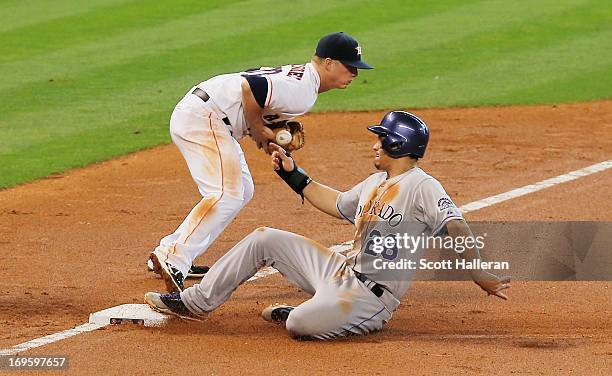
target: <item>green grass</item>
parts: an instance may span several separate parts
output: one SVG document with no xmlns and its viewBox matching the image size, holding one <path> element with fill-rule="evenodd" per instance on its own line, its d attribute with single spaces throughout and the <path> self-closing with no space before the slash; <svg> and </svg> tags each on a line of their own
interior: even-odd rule
<svg viewBox="0 0 612 376">
<path fill-rule="evenodd" d="M 378 69 L 363 72 L 349 89 L 322 94 L 314 111 L 576 102 L 612 97 L 612 9 L 606 1 L 561 0 L 521 1 L 290 1 L 251 1 L 181 0 L 152 2 L 144 0 L 32 1 L 0 0 L 0 187 L 8 187 L 77 166 L 85 165 L 168 141 L 167 122 L 174 105 L 190 86 L 211 76 L 250 67 L 308 61 L 320 36 L 341 29 L 359 38 L 366 60 Z"/>
</svg>

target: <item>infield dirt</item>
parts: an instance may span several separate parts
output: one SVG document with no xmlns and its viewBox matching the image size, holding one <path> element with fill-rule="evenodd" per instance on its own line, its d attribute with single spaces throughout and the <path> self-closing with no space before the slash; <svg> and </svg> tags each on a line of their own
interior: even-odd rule
<svg viewBox="0 0 612 376">
<path fill-rule="evenodd" d="M 33 354 L 69 354 L 71 374 L 217 374 L 349 373 L 430 375 L 439 374 L 611 374 L 612 355 L 612 282 L 515 282 L 509 291 L 510 301 L 488 298 L 473 284 L 465 282 L 415 282 L 388 326 L 380 333 L 330 342 L 300 342 L 291 340 L 281 326 L 271 325 L 258 318 L 261 309 L 273 302 L 299 303 L 308 297 L 276 275 L 240 287 L 229 302 L 200 324 L 174 320 L 164 328 L 114 327 L 89 333 L 27 352 Z M 173 145 L 165 145 L 0 192 L 0 261 L 3 267 L 0 285 L 0 349 L 85 323 L 90 312 L 125 303 L 141 303 L 144 292 L 163 289 L 163 283 L 144 268 L 148 254 L 160 238 L 175 228 L 200 197 L 180 155 Z M 456 203 L 460 205 L 594 164 L 612 158 L 612 100 L 580 104 L 514 107 L 434 109 L 414 111 L 430 125 L 432 136 L 422 167 L 440 180 Z M 326 216 L 301 200 L 272 173 L 267 156 L 246 139 L 242 142 L 255 182 L 255 197 L 199 262 L 211 263 L 256 227 L 269 226 L 297 232 L 329 246 L 352 238 L 353 226 Z M 306 131 L 306 147 L 294 156 L 316 180 L 345 191 L 374 171 L 371 147 L 375 139 L 364 127 L 377 122 L 385 112 L 311 114 L 302 118 Z M 466 215 L 468 220 L 612 220 L 612 170 L 600 173 Z"/>
</svg>

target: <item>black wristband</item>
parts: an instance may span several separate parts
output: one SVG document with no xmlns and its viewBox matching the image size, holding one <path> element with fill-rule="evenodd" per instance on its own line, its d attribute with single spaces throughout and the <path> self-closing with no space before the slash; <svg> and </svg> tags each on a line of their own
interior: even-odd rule
<svg viewBox="0 0 612 376">
<path fill-rule="evenodd" d="M 287 184 L 291 188 L 304 199 L 303 190 L 312 180 L 303 169 L 299 168 L 294 160 L 294 169 L 291 171 L 285 171 L 282 167 L 282 162 L 280 167 L 276 172 Z"/>
</svg>

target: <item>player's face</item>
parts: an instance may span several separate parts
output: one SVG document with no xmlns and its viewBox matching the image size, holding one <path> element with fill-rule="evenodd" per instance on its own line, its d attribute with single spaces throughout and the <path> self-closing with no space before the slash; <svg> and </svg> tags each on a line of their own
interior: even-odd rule
<svg viewBox="0 0 612 376">
<path fill-rule="evenodd" d="M 375 168 L 379 170 L 386 170 L 389 164 L 390 158 L 384 151 L 382 148 L 382 137 L 379 137 L 377 141 L 373 146 L 373 149 L 375 153 L 374 164 Z"/>
<path fill-rule="evenodd" d="M 334 82 L 333 87 L 338 88 L 346 88 L 358 75 L 358 69 L 356 68 L 344 65 L 343 63 L 337 60 L 332 60 L 332 62 L 329 66 L 330 72 Z"/>
</svg>

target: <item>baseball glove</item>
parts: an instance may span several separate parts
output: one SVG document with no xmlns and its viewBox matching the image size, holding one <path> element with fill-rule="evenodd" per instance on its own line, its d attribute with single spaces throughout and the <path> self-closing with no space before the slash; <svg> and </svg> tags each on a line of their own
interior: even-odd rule
<svg viewBox="0 0 612 376">
<path fill-rule="evenodd" d="M 302 148 L 305 144 L 305 134 L 303 126 L 299 121 L 291 120 L 286 121 L 282 121 L 270 124 L 267 126 L 275 132 L 276 143 L 288 151 L 294 151 Z M 290 132 L 291 137 L 290 141 L 286 132 Z M 278 134 L 282 132 L 284 134 Z"/>
</svg>

